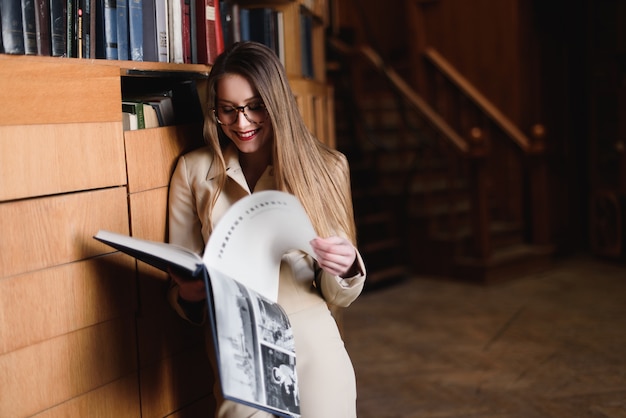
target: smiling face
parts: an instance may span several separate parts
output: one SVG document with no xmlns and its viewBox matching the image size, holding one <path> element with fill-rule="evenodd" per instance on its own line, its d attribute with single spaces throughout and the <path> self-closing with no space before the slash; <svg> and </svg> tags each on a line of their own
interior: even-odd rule
<svg viewBox="0 0 626 418">
<path fill-rule="evenodd" d="M 253 109 L 258 109 L 261 103 L 261 99 L 256 91 L 246 78 L 236 74 L 227 74 L 217 82 L 216 95 L 217 100 L 216 107 L 220 109 L 226 109 L 231 113 L 235 112 L 235 121 L 228 125 L 222 124 L 221 127 L 226 136 L 232 141 L 242 154 L 251 157 L 265 159 L 269 162 L 272 154 L 273 136 L 273 131 L 270 118 L 265 114 L 264 121 L 254 122 L 255 118 L 247 118 L 241 110 L 231 109 L 249 106 Z M 245 107 L 244 111 L 250 116 L 249 108 Z"/>
</svg>

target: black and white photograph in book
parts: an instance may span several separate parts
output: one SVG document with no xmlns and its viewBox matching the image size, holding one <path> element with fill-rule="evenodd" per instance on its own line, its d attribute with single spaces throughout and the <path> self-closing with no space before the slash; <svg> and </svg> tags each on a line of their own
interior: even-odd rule
<svg viewBox="0 0 626 418">
<path fill-rule="evenodd" d="M 264 376 L 266 392 L 266 397 L 268 405 L 275 405 L 279 409 L 294 412 L 298 411 L 299 399 L 297 376 L 295 366 L 295 358 L 294 356 L 270 346 L 262 344 L 261 348 L 264 361 Z"/>
<path fill-rule="evenodd" d="M 250 290 L 236 281 L 214 274 L 206 285 L 211 286 L 212 294 L 221 296 L 213 299 L 217 335 L 217 349 L 220 353 L 220 359 L 237 357 L 238 361 L 234 367 L 227 362 L 220 362 L 219 366 L 224 396 L 272 410 L 286 416 L 299 416 L 299 402 L 295 364 L 295 343 L 293 333 L 287 316 L 279 305 Z"/>
</svg>

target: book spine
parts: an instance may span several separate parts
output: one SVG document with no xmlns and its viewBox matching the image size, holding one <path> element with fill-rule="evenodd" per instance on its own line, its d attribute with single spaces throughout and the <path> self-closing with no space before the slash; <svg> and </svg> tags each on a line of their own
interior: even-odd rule
<svg viewBox="0 0 626 418">
<path fill-rule="evenodd" d="M 48 0 L 35 0 L 35 14 L 36 18 L 35 22 L 36 26 L 36 34 L 37 54 L 44 56 L 51 56 L 51 39 L 50 16 L 50 4 Z"/>
<path fill-rule="evenodd" d="M 35 3 L 34 0 L 21 0 L 22 16 L 22 23 L 24 43 L 24 53 L 28 55 L 37 55 L 37 44 L 36 21 Z"/>
<path fill-rule="evenodd" d="M 67 0 L 66 5 L 66 17 L 65 21 L 66 41 L 66 57 L 76 57 L 75 52 L 75 45 L 76 41 L 74 24 L 75 24 L 75 0 Z"/>
<path fill-rule="evenodd" d="M 117 43 L 118 55 L 117 59 L 122 60 L 129 60 L 129 30 L 128 7 L 128 0 L 116 0 L 117 22 Z"/>
<path fill-rule="evenodd" d="M 78 8 L 79 27 L 77 31 L 79 38 L 79 46 L 77 46 L 77 53 L 79 54 L 79 58 L 92 58 L 91 52 L 92 46 L 92 27 L 91 23 L 92 19 L 92 13 L 91 4 L 92 0 L 79 0 Z"/>
<path fill-rule="evenodd" d="M 250 26 L 250 10 L 242 7 L 239 11 L 240 35 L 241 41 L 251 41 Z"/>
<path fill-rule="evenodd" d="M 2 35 L 4 51 L 8 54 L 25 54 L 21 3 L 11 0 L 0 0 L 0 8 Z"/>
<path fill-rule="evenodd" d="M 146 61 L 153 62 L 158 61 L 157 43 L 158 33 L 156 27 L 156 0 L 143 0 L 142 4 L 143 28 L 143 60 Z"/>
<path fill-rule="evenodd" d="M 169 12 L 168 17 L 169 38 L 168 36 L 169 45 L 170 61 L 176 63 L 183 63 L 183 47 L 182 24 L 183 17 L 182 16 L 182 7 L 181 0 L 168 0 L 168 8 Z"/>
<path fill-rule="evenodd" d="M 182 7 L 182 33 L 183 55 L 183 63 L 192 63 L 191 54 L 191 26 L 190 22 L 191 16 L 191 9 L 190 4 L 191 0 L 180 0 Z"/>
<path fill-rule="evenodd" d="M 88 58 L 96 58 L 97 32 L 97 26 L 96 22 L 97 16 L 97 8 L 96 6 L 97 0 L 87 0 L 89 4 L 89 20 L 88 43 Z"/>
<path fill-rule="evenodd" d="M 105 51 L 105 59 L 118 60 L 117 21 L 116 0 L 104 0 L 104 19 Z"/>
<path fill-rule="evenodd" d="M 301 14 L 301 57 L 303 77 L 309 78 L 313 78 L 314 75 L 312 53 L 312 16 L 305 14 Z"/>
<path fill-rule="evenodd" d="M 226 48 L 232 45 L 232 44 L 241 40 L 240 31 L 240 9 L 237 3 L 232 0 L 223 0 L 218 3 L 221 25 L 223 44 L 223 48 Z"/>
<path fill-rule="evenodd" d="M 157 36 L 157 40 L 158 62 L 169 62 L 168 21 L 168 13 L 167 0 L 155 0 L 156 30 Z"/>
<path fill-rule="evenodd" d="M 198 13 L 197 6 L 197 0 L 186 0 L 189 2 L 190 16 L 189 22 L 190 26 L 190 62 L 196 64 L 198 63 L 198 36 L 197 17 Z"/>
<path fill-rule="evenodd" d="M 143 52 L 143 0 L 128 0 L 129 35 L 129 45 L 130 59 L 134 61 L 144 61 Z"/>
<path fill-rule="evenodd" d="M 197 17 L 198 37 L 198 62 L 205 64 L 212 64 L 219 53 L 218 50 L 218 28 L 219 10 L 215 5 L 215 0 L 197 0 L 197 7 L 198 13 Z"/>
</svg>

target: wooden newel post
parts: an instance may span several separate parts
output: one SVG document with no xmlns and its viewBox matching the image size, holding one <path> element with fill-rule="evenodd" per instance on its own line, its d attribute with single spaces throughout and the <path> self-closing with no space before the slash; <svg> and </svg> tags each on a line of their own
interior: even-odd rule
<svg viewBox="0 0 626 418">
<path fill-rule="evenodd" d="M 476 126 L 470 130 L 469 137 L 470 149 L 469 156 L 470 192 L 471 206 L 470 210 L 472 234 L 474 243 L 473 248 L 473 255 L 479 259 L 484 260 L 488 259 L 491 254 L 491 247 L 489 227 L 490 221 L 488 198 L 490 185 L 486 163 L 487 145 L 481 129 Z"/>
<path fill-rule="evenodd" d="M 534 124 L 531 129 L 531 141 L 532 141 L 529 158 L 528 172 L 531 207 L 532 243 L 540 245 L 546 245 L 550 244 L 550 231 L 549 194 L 547 165 L 545 153 L 546 151 L 546 141 L 545 143 L 546 132 L 545 127 L 541 124 Z"/>
</svg>

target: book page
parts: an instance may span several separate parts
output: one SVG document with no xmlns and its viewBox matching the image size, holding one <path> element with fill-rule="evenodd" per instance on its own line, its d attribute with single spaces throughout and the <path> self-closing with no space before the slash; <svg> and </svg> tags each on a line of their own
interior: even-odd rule
<svg viewBox="0 0 626 418">
<path fill-rule="evenodd" d="M 280 262 L 283 255 L 290 250 L 301 250 L 314 257 L 314 253 L 309 242 L 316 237 L 315 231 L 303 207 L 295 196 L 280 191 L 264 191 L 255 193 L 235 203 L 219 222 L 212 233 L 204 253 L 203 260 L 211 277 L 216 271 L 233 278 L 271 301 L 276 302 L 278 294 L 278 285 Z"/>
</svg>

